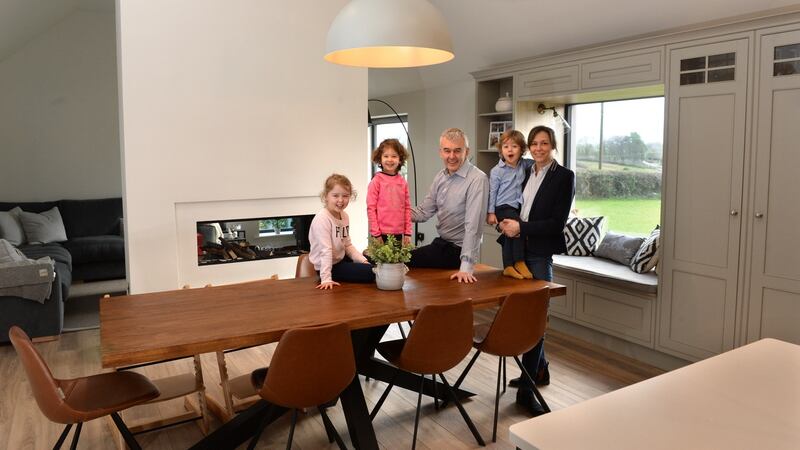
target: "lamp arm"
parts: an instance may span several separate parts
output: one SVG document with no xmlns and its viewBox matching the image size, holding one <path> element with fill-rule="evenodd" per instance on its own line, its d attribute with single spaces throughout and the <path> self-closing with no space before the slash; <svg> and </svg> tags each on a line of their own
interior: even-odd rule
<svg viewBox="0 0 800 450">
<path fill-rule="evenodd" d="M 417 182 L 416 161 L 414 153 L 412 141 L 409 133 L 399 114 L 388 102 L 379 99 L 371 98 L 367 102 L 378 102 L 384 105 L 390 109 L 401 125 L 407 137 L 411 158 L 413 178 L 414 194 L 414 205 L 418 204 L 417 196 L 418 194 Z M 415 221 L 414 226 L 414 242 L 417 243 L 418 225 Z M 369 116 L 369 108 L 368 110 L 368 118 Z"/>
</svg>

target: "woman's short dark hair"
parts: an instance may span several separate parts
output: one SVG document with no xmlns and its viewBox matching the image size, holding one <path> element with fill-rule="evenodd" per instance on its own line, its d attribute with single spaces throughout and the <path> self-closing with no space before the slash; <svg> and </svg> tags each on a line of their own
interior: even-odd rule
<svg viewBox="0 0 800 450">
<path fill-rule="evenodd" d="M 533 128 L 528 135 L 527 144 L 529 148 L 531 146 L 536 135 L 541 132 L 547 132 L 552 148 L 557 150 L 557 144 L 554 130 L 549 127 L 540 125 Z"/>
</svg>

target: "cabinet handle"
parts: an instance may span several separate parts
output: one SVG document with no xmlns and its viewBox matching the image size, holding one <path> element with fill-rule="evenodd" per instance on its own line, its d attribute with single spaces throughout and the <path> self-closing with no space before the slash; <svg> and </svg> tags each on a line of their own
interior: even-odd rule
<svg viewBox="0 0 800 450">
<path fill-rule="evenodd" d="M 764 214 L 760 212 L 756 212 L 755 214 L 755 218 L 756 218 L 760 219 L 764 217 Z"/>
<path fill-rule="evenodd" d="M 733 216 L 737 216 L 739 214 L 738 210 L 733 209 L 730 211 L 730 215 Z"/>
</svg>

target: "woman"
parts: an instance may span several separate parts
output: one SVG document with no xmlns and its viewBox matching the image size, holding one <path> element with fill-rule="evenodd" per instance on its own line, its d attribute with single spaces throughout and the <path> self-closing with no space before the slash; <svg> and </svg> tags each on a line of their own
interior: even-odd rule
<svg viewBox="0 0 800 450">
<path fill-rule="evenodd" d="M 523 190 L 523 202 L 520 212 L 520 220 L 505 219 L 499 226 L 504 236 L 511 237 L 519 236 L 525 240 L 525 260 L 528 268 L 536 279 L 552 281 L 552 255 L 567 252 L 563 230 L 571 208 L 575 189 L 575 173 L 557 163 L 553 156 L 556 149 L 555 133 L 550 127 L 538 126 L 532 129 L 528 136 L 527 145 L 535 163 L 527 175 Z M 522 362 L 528 372 L 535 378 L 537 383 L 549 384 L 548 363 L 545 358 L 542 339 L 535 348 L 523 355 Z M 542 414 L 543 410 L 533 395 L 532 388 L 524 377 L 517 381 L 519 388 L 516 401 L 531 412 L 534 416 Z M 511 380 L 512 387 L 516 380 Z"/>
</svg>

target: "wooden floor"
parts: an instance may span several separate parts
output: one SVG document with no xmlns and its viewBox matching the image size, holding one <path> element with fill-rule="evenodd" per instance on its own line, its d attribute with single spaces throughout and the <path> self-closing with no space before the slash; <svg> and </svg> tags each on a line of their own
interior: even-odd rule
<svg viewBox="0 0 800 450">
<path fill-rule="evenodd" d="M 554 411 L 662 373 L 658 369 L 556 332 L 550 332 L 545 346 L 550 362 L 551 384 L 540 390 Z M 50 422 L 38 410 L 23 370 L 11 345 L 2 345 L 0 351 L 0 449 L 31 449 L 52 448 L 63 427 Z M 509 425 L 528 418 L 514 403 L 515 390 L 510 389 L 501 398 L 497 444 L 490 443 L 497 362 L 496 358 L 482 354 L 463 386 L 479 394 L 465 403 L 465 407 L 488 444 L 487 448 L 514 449 L 508 438 Z M 69 378 L 100 372 L 98 330 L 65 333 L 58 341 L 36 345 L 57 378 Z M 423 398 L 418 444 L 419 449 L 478 448 L 477 444 L 454 407 L 435 411 L 431 400 Z M 416 401 L 416 393 L 395 388 L 373 422 L 381 449 L 410 449 Z M 136 436 L 144 449 L 185 449 L 203 437 L 196 424 L 190 423 Z M 316 412 L 300 416 L 294 442 L 294 449 L 337 448 L 327 442 L 321 419 Z M 267 364 L 274 344 L 228 354 L 229 374 L 236 376 Z M 83 449 L 114 448 L 108 421 L 100 419 L 83 425 L 79 447 Z M 175 400 L 166 404 L 138 407 L 125 412 L 122 417 L 130 425 L 142 420 L 156 418 L 184 408 L 182 400 Z M 289 414 L 267 428 L 258 448 L 285 448 L 289 425 Z M 147 367 L 139 371 L 153 378 L 191 370 L 191 360 L 187 359 Z M 203 355 L 204 377 L 211 397 L 220 398 L 219 377 L 214 355 Z M 361 380 L 368 406 L 373 406 L 385 388 L 382 382 Z M 330 411 L 332 420 L 350 448 L 343 416 L 338 405 Z M 447 373 L 448 380 L 454 382 L 468 359 L 457 368 Z M 519 371 L 510 359 L 507 370 L 509 378 L 518 376 Z M 394 325 L 389 332 L 400 335 Z M 212 420 L 212 428 L 220 425 Z"/>
</svg>

